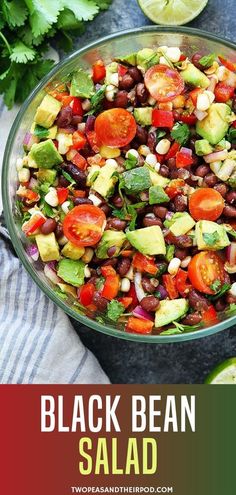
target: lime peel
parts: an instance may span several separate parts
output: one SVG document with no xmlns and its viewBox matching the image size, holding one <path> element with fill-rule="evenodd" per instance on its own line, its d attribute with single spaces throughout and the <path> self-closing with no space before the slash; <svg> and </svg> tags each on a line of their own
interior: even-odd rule
<svg viewBox="0 0 236 495">
<path fill-rule="evenodd" d="M 226 384 L 235 384 L 236 386 L 236 357 L 232 358 L 230 358 L 226 360 L 222 363 L 215 367 L 211 373 L 208 376 L 205 381 L 206 384 L 217 384 L 221 385 Z"/>
<path fill-rule="evenodd" d="M 191 21 L 199 15 L 208 3 L 208 0 L 138 0 L 139 5 L 141 9 L 147 17 L 157 24 L 170 25 L 182 25 L 187 23 Z"/>
</svg>

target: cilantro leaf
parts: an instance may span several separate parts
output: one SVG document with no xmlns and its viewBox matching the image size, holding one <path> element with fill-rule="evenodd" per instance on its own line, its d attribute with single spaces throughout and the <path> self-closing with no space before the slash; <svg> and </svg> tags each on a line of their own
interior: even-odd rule
<svg viewBox="0 0 236 495">
<path fill-rule="evenodd" d="M 210 288 L 215 292 L 219 291 L 218 290 L 221 286 L 221 282 L 220 280 L 216 280 L 211 284 Z"/>
<path fill-rule="evenodd" d="M 190 131 L 188 125 L 184 123 L 181 123 L 177 122 L 174 126 L 171 132 L 171 137 L 181 145 L 184 145 L 188 140 L 190 136 Z"/>
<path fill-rule="evenodd" d="M 75 184 L 76 183 L 72 177 L 64 170 L 61 170 L 62 174 L 71 184 Z"/>
<path fill-rule="evenodd" d="M 96 3 L 96 1 L 90 0 L 70 0 L 69 4 L 67 0 L 61 0 L 59 4 L 63 7 L 69 8 L 74 14 L 77 20 L 83 20 L 85 21 L 92 20 L 97 13 L 99 12 L 99 8 Z"/>
<path fill-rule="evenodd" d="M 236 128 L 232 127 L 230 127 L 230 128 L 227 135 L 227 140 L 234 144 L 236 143 Z"/>
<path fill-rule="evenodd" d="M 185 325 L 176 321 L 172 321 L 175 326 L 175 328 L 170 328 L 160 333 L 160 335 L 169 335 L 192 332 L 193 331 L 197 330 L 201 327 L 201 323 L 200 323 L 196 325 Z"/>
<path fill-rule="evenodd" d="M 10 56 L 10 60 L 13 62 L 21 63 L 25 64 L 29 61 L 31 61 L 35 58 L 36 54 L 35 50 L 32 48 L 26 46 L 22 41 L 17 41 L 12 47 L 11 55 Z"/>
<path fill-rule="evenodd" d="M 23 25 L 28 15 L 25 3 L 23 0 L 13 0 L 11 1 L 3 0 L 2 7 L 3 16 L 10 27 L 13 28 Z"/>
<path fill-rule="evenodd" d="M 128 170 L 129 170 L 136 167 L 138 162 L 138 160 L 135 156 L 130 153 L 128 153 L 128 157 L 125 162 L 124 165 L 127 171 Z"/>
<path fill-rule="evenodd" d="M 107 10 L 111 4 L 112 2 L 112 0 L 95 0 L 96 3 L 100 9 L 101 10 Z"/>
<path fill-rule="evenodd" d="M 175 250 L 175 246 L 173 245 L 169 245 L 168 244 L 166 253 L 165 257 L 167 261 L 168 262 L 169 262 L 173 259 Z"/>
<path fill-rule="evenodd" d="M 216 54 L 214 53 L 207 55 L 202 57 L 199 61 L 199 63 L 203 66 L 207 68 L 207 67 L 211 67 L 216 58 Z"/>
<path fill-rule="evenodd" d="M 124 313 L 125 309 L 122 303 L 121 303 L 115 299 L 110 302 L 109 303 L 107 307 L 107 314 L 108 318 L 114 321 L 117 321 L 121 315 L 122 314 Z"/>
<path fill-rule="evenodd" d="M 48 1 L 44 0 L 24 0 L 29 10 L 29 20 L 33 35 L 37 37 L 44 34 L 48 32 L 52 24 L 56 23 L 60 10 L 63 10 L 63 6 L 59 0 Z"/>
<path fill-rule="evenodd" d="M 40 139 L 45 138 L 47 138 L 49 134 L 49 130 L 37 124 L 36 125 L 34 131 L 34 135 L 40 138 Z"/>
<path fill-rule="evenodd" d="M 212 296 L 208 296 L 208 298 L 212 301 L 214 301 L 218 299 L 228 291 L 231 287 L 231 285 L 226 283 L 222 285 L 220 289 L 216 292 L 216 294 Z M 214 285 L 213 283 L 212 285 Z M 212 289 L 212 286 L 211 287 Z"/>
<path fill-rule="evenodd" d="M 90 101 L 91 103 L 91 109 L 87 114 L 87 115 L 91 115 L 95 113 L 97 113 L 101 110 L 101 106 L 102 102 L 104 99 L 105 95 L 106 85 L 103 85 L 92 97 Z"/>
<path fill-rule="evenodd" d="M 212 233 L 203 233 L 203 238 L 205 242 L 208 246 L 214 246 L 220 239 L 219 233 L 216 231 Z"/>
</svg>

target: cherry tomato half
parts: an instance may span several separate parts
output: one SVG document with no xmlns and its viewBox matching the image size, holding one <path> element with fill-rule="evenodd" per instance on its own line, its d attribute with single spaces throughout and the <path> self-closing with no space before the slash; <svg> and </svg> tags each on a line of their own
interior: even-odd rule
<svg viewBox="0 0 236 495">
<path fill-rule="evenodd" d="M 102 235 L 102 228 L 104 223 L 106 219 L 104 212 L 99 208 L 93 205 L 80 205 L 75 207 L 67 213 L 63 222 L 63 230 L 66 237 L 73 243 L 78 246 L 92 246 L 96 244 L 100 239 Z"/>
<path fill-rule="evenodd" d="M 224 269 L 224 262 L 216 253 L 208 251 L 202 251 L 194 256 L 191 261 L 188 267 L 188 276 L 194 288 L 203 293 L 208 294 L 214 294 L 215 292 L 211 289 L 211 285 L 217 280 L 219 280 L 223 286 L 227 276 Z"/>
<path fill-rule="evenodd" d="M 189 207 L 191 215 L 195 220 L 207 220 L 214 221 L 218 219 L 222 213 L 224 206 L 224 201 L 220 193 L 214 189 L 208 188 L 200 188 L 193 193 L 190 197 L 189 202 Z"/>
<path fill-rule="evenodd" d="M 163 102 L 170 101 L 180 94 L 181 94 L 184 88 L 184 82 L 177 70 L 171 68 L 163 64 L 159 64 L 151 67 L 146 73 L 144 78 L 145 84 L 152 97 L 159 102 Z"/>
<path fill-rule="evenodd" d="M 107 110 L 98 115 L 95 122 L 95 130 L 97 137 L 98 141 L 107 146 L 114 147 L 122 147 L 127 145 L 131 142 L 134 137 L 136 133 L 136 122 L 134 118 L 127 110 L 120 108 L 114 108 Z"/>
<path fill-rule="evenodd" d="M 234 96 L 234 92 L 235 88 L 224 83 L 224 82 L 220 82 L 216 85 L 215 90 L 215 98 L 216 102 L 225 103 Z"/>
</svg>

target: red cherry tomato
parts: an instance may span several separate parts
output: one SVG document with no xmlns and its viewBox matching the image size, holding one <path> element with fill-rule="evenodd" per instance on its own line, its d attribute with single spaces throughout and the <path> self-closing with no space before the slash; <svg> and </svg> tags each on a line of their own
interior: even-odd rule
<svg viewBox="0 0 236 495">
<path fill-rule="evenodd" d="M 170 101 L 180 94 L 181 94 L 184 88 L 184 82 L 177 70 L 171 68 L 165 65 L 159 64 L 151 67 L 146 73 L 144 78 L 145 84 L 152 97 L 159 102 L 163 102 Z"/>
<path fill-rule="evenodd" d="M 223 65 L 229 70 L 234 72 L 236 69 L 236 64 L 231 61 L 224 58 L 224 57 L 219 55 L 218 57 L 220 61 L 222 64 Z"/>
<path fill-rule="evenodd" d="M 188 276 L 194 288 L 203 293 L 208 294 L 212 294 L 216 293 L 211 289 L 212 284 L 217 280 L 219 280 L 223 286 L 226 279 L 226 274 L 224 268 L 224 263 L 220 257 L 216 253 L 209 251 L 202 251 L 194 256 L 191 261 L 188 267 Z"/>
<path fill-rule="evenodd" d="M 79 297 L 80 301 L 83 306 L 88 306 L 92 303 L 93 297 L 95 291 L 95 287 L 92 283 L 88 282 L 80 288 Z"/>
<path fill-rule="evenodd" d="M 92 77 L 95 84 L 98 83 L 104 79 L 106 75 L 106 69 L 104 64 L 102 60 L 97 60 L 93 66 L 93 73 Z"/>
<path fill-rule="evenodd" d="M 98 141 L 107 146 L 114 147 L 122 147 L 127 145 L 131 142 L 134 137 L 136 133 L 136 122 L 133 116 L 127 110 L 120 108 L 112 108 L 114 109 L 107 110 L 99 114 L 95 122 L 95 130 L 97 137 Z"/>
<path fill-rule="evenodd" d="M 193 193 L 190 197 L 189 202 L 189 208 L 191 216 L 196 220 L 207 220 L 214 221 L 218 219 L 222 213 L 224 208 L 224 201 L 220 193 L 214 189 L 210 188 L 200 188 Z"/>
<path fill-rule="evenodd" d="M 222 82 L 220 82 L 216 85 L 215 90 L 215 98 L 216 102 L 226 103 L 229 99 L 231 99 L 234 95 L 235 88 L 226 84 Z"/>
<path fill-rule="evenodd" d="M 141 319 L 134 317 L 133 318 L 132 316 L 128 318 L 128 321 L 125 330 L 128 332 L 132 332 L 142 334 L 147 334 L 151 333 L 154 324 L 152 321 Z"/>
<path fill-rule="evenodd" d="M 93 205 L 88 205 L 86 204 L 77 206 L 70 210 L 65 217 L 63 223 L 63 230 L 66 237 L 77 246 L 93 246 L 101 239 L 102 235 L 102 230 L 104 223 L 106 219 L 104 212 L 99 208 Z"/>
</svg>

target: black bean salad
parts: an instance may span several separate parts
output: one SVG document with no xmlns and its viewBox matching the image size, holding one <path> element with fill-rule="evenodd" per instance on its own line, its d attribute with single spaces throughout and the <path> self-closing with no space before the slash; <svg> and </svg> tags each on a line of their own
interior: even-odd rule
<svg viewBox="0 0 236 495">
<path fill-rule="evenodd" d="M 221 313 L 233 314 L 236 309 L 236 114 L 236 63 L 215 54 L 195 53 L 190 60 L 178 47 L 162 46 L 154 49 L 146 48 L 115 60 L 107 65 L 100 59 L 87 72 L 80 68 L 68 77 L 68 82 L 55 81 L 47 86 L 44 98 L 37 109 L 32 125 L 24 140 L 25 156 L 17 160 L 19 183 L 17 194 L 17 208 L 21 211 L 22 231 L 29 240 L 28 252 L 34 261 L 41 260 L 44 264 L 44 272 L 61 298 L 68 298 L 87 315 L 102 322 L 119 323 L 128 332 L 165 334 L 180 333 L 215 324 L 221 317 Z"/>
</svg>

